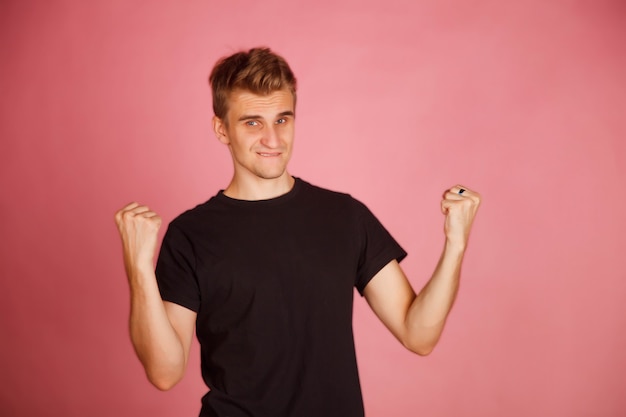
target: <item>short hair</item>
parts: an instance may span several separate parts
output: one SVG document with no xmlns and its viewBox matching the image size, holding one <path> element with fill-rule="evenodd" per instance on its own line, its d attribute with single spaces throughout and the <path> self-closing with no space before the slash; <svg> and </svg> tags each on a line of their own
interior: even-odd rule
<svg viewBox="0 0 626 417">
<path fill-rule="evenodd" d="M 221 58 L 215 65 L 209 77 L 209 82 L 211 86 L 213 99 L 213 109 L 216 116 L 224 121 L 228 110 L 228 100 L 231 93 L 236 89 L 247 90 L 255 94 L 266 95 L 278 90 L 288 89 L 293 96 L 295 107 L 296 95 L 296 79 L 286 60 L 266 47 L 261 47 L 239 52 L 229 56 Z"/>
</svg>

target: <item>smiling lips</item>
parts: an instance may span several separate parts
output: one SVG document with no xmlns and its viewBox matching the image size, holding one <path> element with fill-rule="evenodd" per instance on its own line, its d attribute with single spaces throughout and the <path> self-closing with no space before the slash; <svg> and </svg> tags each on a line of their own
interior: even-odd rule
<svg viewBox="0 0 626 417">
<path fill-rule="evenodd" d="M 257 154 L 263 157 L 273 157 L 280 156 L 281 154 L 281 152 L 257 152 Z"/>
</svg>

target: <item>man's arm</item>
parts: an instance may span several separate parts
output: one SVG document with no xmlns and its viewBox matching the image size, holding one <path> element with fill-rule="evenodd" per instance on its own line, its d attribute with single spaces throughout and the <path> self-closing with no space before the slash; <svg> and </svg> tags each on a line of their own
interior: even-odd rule
<svg viewBox="0 0 626 417">
<path fill-rule="evenodd" d="M 480 195 L 460 186 L 455 186 L 446 192 L 441 203 L 441 210 L 446 215 L 444 229 L 446 239 L 443 251 L 437 266 L 431 278 L 417 295 L 412 288 L 397 261 L 392 261 L 376 274 L 364 289 L 364 295 L 374 312 L 403 345 L 412 351 L 421 355 L 428 355 L 436 345 L 443 330 L 446 319 L 452 307 L 458 290 L 461 266 L 473 221 L 480 203 Z"/>
<path fill-rule="evenodd" d="M 115 218 L 122 241 L 125 268 L 130 287 L 131 305 L 129 322 L 131 341 L 151 383 L 161 390 L 168 390 L 181 380 L 185 372 L 195 325 L 196 313 L 186 308 L 173 303 L 163 302 L 160 296 L 153 265 L 153 259 L 157 244 L 157 234 L 161 224 L 161 218 L 147 207 L 135 203 L 131 203 L 116 213 Z"/>
</svg>

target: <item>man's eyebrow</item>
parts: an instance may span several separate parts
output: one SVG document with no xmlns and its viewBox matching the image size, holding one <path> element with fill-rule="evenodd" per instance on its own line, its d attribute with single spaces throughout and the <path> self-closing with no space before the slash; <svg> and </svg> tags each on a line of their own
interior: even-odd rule
<svg viewBox="0 0 626 417">
<path fill-rule="evenodd" d="M 262 117 L 259 115 L 243 115 L 237 120 L 240 121 L 249 120 L 254 119 L 258 119 Z"/>
<path fill-rule="evenodd" d="M 262 116 L 258 115 L 247 115 L 243 114 L 238 120 L 239 121 L 251 120 L 256 119 L 262 119 Z M 290 116 L 294 116 L 294 112 L 290 110 L 286 111 L 283 111 L 276 116 L 281 117 Z"/>
</svg>

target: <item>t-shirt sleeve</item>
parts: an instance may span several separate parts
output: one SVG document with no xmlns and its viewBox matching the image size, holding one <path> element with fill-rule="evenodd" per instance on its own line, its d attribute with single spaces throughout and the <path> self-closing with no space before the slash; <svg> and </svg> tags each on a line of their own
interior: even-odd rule
<svg viewBox="0 0 626 417">
<path fill-rule="evenodd" d="M 164 301 L 169 301 L 178 304 L 195 312 L 198 312 L 200 304 L 200 293 L 195 272 L 195 259 L 193 246 L 186 235 L 177 227 L 173 224 L 170 224 L 163 240 L 157 262 L 156 271 L 157 282 L 161 296 Z"/>
<path fill-rule="evenodd" d="M 365 288 L 372 278 L 385 266 L 391 261 L 395 259 L 399 262 L 405 258 L 407 254 L 380 222 L 366 206 L 358 201 L 358 222 L 360 242 L 360 254 L 357 272 L 356 287 L 362 296 Z"/>
</svg>

